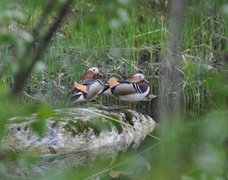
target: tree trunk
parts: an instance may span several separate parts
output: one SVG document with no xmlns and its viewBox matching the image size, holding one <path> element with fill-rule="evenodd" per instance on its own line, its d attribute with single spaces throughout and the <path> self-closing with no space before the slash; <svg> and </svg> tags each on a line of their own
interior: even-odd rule
<svg viewBox="0 0 228 180">
<path fill-rule="evenodd" d="M 159 106 L 160 114 L 160 120 L 164 122 L 169 119 L 179 119 L 180 117 L 182 97 L 182 90 L 183 74 L 181 70 L 182 62 L 182 55 L 181 57 L 182 49 L 182 34 L 185 9 L 185 0 L 172 0 L 170 10 L 171 8 L 168 30 L 168 37 L 165 50 L 162 61 L 162 66 L 161 70 L 159 90 L 160 94 Z"/>
</svg>

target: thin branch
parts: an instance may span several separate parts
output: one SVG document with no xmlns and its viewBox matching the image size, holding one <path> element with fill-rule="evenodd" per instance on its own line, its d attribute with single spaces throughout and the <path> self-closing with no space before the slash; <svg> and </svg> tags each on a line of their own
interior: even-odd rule
<svg viewBox="0 0 228 180">
<path fill-rule="evenodd" d="M 25 91 L 23 91 L 24 95 L 33 100 L 41 102 L 40 100 L 30 95 Z"/>
</svg>

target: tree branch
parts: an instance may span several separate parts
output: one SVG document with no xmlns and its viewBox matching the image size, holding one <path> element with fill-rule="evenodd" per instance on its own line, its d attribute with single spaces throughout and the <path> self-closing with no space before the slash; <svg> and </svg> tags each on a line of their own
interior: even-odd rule
<svg viewBox="0 0 228 180">
<path fill-rule="evenodd" d="M 41 39 L 40 44 L 36 52 L 33 57 L 30 56 L 31 52 L 34 49 L 30 48 L 28 54 L 25 54 L 24 59 L 20 59 L 24 61 L 24 62 L 21 61 L 19 65 L 20 65 L 20 67 L 16 74 L 14 76 L 14 84 L 11 93 L 13 97 L 18 95 L 21 92 L 25 85 L 26 81 L 31 73 L 35 65 L 39 60 L 41 56 L 44 52 L 49 44 L 53 35 L 60 26 L 63 19 L 67 13 L 67 10 L 68 12 L 70 6 L 74 0 L 67 0 L 63 5 L 60 10 L 56 20 L 53 23 L 49 28 L 45 36 Z M 51 0 L 50 0 L 48 4 L 47 5 L 46 10 L 47 12 L 48 8 L 52 8 L 52 4 L 55 1 Z M 39 23 L 37 28 L 41 28 L 42 27 L 42 23 L 43 22 Z M 36 39 L 39 34 L 40 33 L 35 33 L 35 35 L 34 39 Z M 44 16 L 40 19 L 43 21 L 45 20 Z M 35 32 L 37 31 L 36 29 Z M 29 60 L 31 59 L 32 61 Z"/>
</svg>

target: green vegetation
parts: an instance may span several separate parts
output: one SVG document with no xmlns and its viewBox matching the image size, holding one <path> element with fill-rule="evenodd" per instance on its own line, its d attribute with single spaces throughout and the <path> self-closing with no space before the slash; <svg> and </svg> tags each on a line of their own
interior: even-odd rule
<svg viewBox="0 0 228 180">
<path fill-rule="evenodd" d="M 110 121 L 104 120 L 101 118 L 95 117 L 97 118 L 93 118 L 88 121 L 88 123 L 89 127 L 93 129 L 94 133 L 98 136 L 99 136 L 100 132 L 105 131 L 111 131 L 111 123 L 108 122 Z"/>
<path fill-rule="evenodd" d="M 15 83 L 14 78 L 19 71 L 30 64 L 40 47 L 49 27 L 58 17 L 58 13 L 66 1 L 55 1 L 43 20 L 42 17 L 47 1 L 30 1 L 26 0 L 14 1 L 0 0 L 0 136 L 1 138 L 9 118 L 16 116 L 26 116 L 36 112 L 39 118 L 31 127 L 41 135 L 45 132 L 44 123 L 46 118 L 52 115 L 52 109 L 59 107 L 68 107 L 68 93 L 72 86 L 74 81 L 79 81 L 81 74 L 85 68 L 92 65 L 100 67 L 105 74 L 104 81 L 112 75 L 118 75 L 124 78 L 139 68 L 145 71 L 147 78 L 150 82 L 151 92 L 159 96 L 158 82 L 167 40 L 169 15 L 171 1 L 135 0 L 98 1 L 88 0 L 75 0 L 68 12 L 61 25 L 53 35 L 49 45 L 40 55 L 39 59 L 32 71 L 21 94 L 14 96 L 11 91 Z M 228 95 L 228 53 L 227 49 L 228 33 L 228 4 L 226 0 L 189 0 L 185 12 L 183 34 L 182 54 L 174 54 L 183 60 L 181 70 L 183 81 L 180 86 L 182 87 L 182 108 L 183 117 L 178 121 L 171 119 L 163 124 L 161 130 L 156 135 L 160 139 L 154 139 L 152 134 L 137 150 L 131 150 L 126 154 L 121 154 L 114 164 L 109 164 L 105 170 L 101 160 L 91 163 L 88 167 L 77 169 L 63 169 L 60 177 L 58 172 L 46 176 L 47 179 L 81 179 L 98 174 L 105 178 L 111 179 L 110 170 L 114 169 L 119 172 L 124 169 L 117 169 L 131 159 L 135 164 L 140 163 L 134 157 L 142 156 L 151 166 L 150 170 L 138 175 L 147 179 L 180 179 L 184 180 L 199 179 L 227 179 L 228 137 L 227 133 L 228 127 L 227 117 Z M 131 107 L 153 117 L 158 121 L 158 112 L 159 107 L 157 98 L 151 101 L 135 103 Z M 98 134 L 101 129 L 110 129 L 109 125 L 100 128 L 97 120 L 91 125 L 78 120 L 77 128 L 71 121 L 66 127 L 73 133 L 82 132 L 92 125 Z M 7 176 L 10 163 L 6 163 L 5 159 L 10 159 L 11 153 L 0 153 L 0 177 L 15 179 L 19 177 Z M 26 152 L 21 155 L 13 155 L 14 161 L 21 165 L 28 166 L 33 162 L 34 156 Z M 105 104 L 115 104 L 120 106 L 127 105 L 112 98 L 102 97 L 98 100 Z M 42 18 L 41 29 L 37 29 L 38 35 L 34 36 L 37 26 Z M 128 123 L 132 123 L 129 114 L 125 113 Z M 111 122 L 118 128 L 118 121 Z M 172 92 L 166 95 L 172 98 Z M 110 117 L 109 120 L 116 119 L 116 117 Z M 84 106 L 84 104 L 79 104 L 75 106 Z"/>
<path fill-rule="evenodd" d="M 69 120 L 69 121 L 64 127 L 67 131 L 71 132 L 72 136 L 75 136 L 76 134 L 83 133 L 84 131 L 88 132 L 88 123 L 82 120 L 79 120 L 75 121 Z"/>
</svg>

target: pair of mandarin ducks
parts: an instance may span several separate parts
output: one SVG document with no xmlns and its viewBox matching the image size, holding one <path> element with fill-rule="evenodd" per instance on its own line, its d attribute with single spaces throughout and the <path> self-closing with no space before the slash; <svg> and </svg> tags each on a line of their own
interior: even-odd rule
<svg viewBox="0 0 228 180">
<path fill-rule="evenodd" d="M 82 83 L 79 83 L 75 82 L 74 85 L 72 92 L 71 98 L 71 102 L 80 102 L 94 100 L 102 94 L 107 95 L 113 96 L 123 101 L 132 102 L 141 101 L 145 99 L 149 92 L 149 85 L 143 74 L 144 73 L 138 72 L 136 73 L 127 78 L 127 80 L 118 80 L 117 78 L 113 77 L 109 79 L 108 84 L 104 84 L 103 81 L 98 78 L 102 74 L 98 68 L 96 67 L 92 67 L 88 69 L 82 74 Z"/>
</svg>

